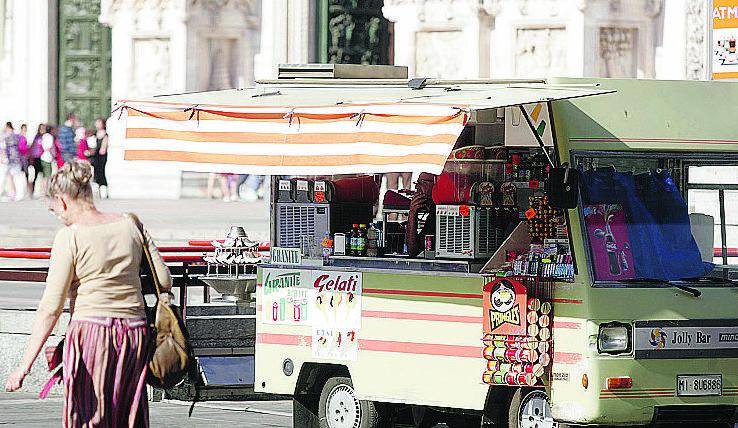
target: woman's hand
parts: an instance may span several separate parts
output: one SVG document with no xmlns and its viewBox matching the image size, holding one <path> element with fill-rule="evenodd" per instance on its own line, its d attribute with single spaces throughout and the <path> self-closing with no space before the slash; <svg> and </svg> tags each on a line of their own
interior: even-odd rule
<svg viewBox="0 0 738 428">
<path fill-rule="evenodd" d="M 5 388 L 6 392 L 12 392 L 18 390 L 22 385 L 24 380 L 28 373 L 29 372 L 20 367 L 18 367 L 12 371 L 8 378 L 6 382 Z"/>
</svg>

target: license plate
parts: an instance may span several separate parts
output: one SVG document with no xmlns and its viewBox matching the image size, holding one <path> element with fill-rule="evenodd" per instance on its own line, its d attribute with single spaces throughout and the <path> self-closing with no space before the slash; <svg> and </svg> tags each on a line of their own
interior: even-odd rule
<svg viewBox="0 0 738 428">
<path fill-rule="evenodd" d="M 677 376 L 677 396 L 718 396 L 722 395 L 722 374 L 709 374 L 707 375 L 681 375 Z"/>
</svg>

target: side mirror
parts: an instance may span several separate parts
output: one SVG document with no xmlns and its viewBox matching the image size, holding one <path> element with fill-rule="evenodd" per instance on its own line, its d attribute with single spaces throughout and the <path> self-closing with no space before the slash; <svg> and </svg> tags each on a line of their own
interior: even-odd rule
<svg viewBox="0 0 738 428">
<path fill-rule="evenodd" d="M 548 180 L 545 187 L 545 192 L 548 197 L 549 205 L 555 208 L 564 209 L 571 209 L 576 208 L 578 204 L 579 186 L 579 173 L 577 169 L 571 168 L 567 163 L 561 167 L 553 168 L 550 171 Z"/>
</svg>

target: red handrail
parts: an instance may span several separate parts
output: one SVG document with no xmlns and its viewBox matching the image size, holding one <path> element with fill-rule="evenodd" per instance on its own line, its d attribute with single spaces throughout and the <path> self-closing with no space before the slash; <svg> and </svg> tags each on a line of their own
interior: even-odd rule
<svg viewBox="0 0 738 428">
<path fill-rule="evenodd" d="M 185 246 L 158 246 L 157 249 L 161 252 L 203 252 L 214 251 L 214 247 L 212 245 L 208 246 L 198 246 L 189 245 Z M 12 251 L 35 252 L 50 252 L 52 247 L 8 247 L 6 248 L 0 248 L 0 251 Z"/>
<path fill-rule="evenodd" d="M 40 251 L 27 251 L 5 250 L 0 250 L 0 258 L 23 259 L 27 259 L 46 260 L 50 259 L 50 252 Z M 175 263 L 179 262 L 188 263 L 196 263 L 203 262 L 203 255 L 172 255 L 166 254 L 161 256 L 165 262 L 171 262 Z"/>
</svg>

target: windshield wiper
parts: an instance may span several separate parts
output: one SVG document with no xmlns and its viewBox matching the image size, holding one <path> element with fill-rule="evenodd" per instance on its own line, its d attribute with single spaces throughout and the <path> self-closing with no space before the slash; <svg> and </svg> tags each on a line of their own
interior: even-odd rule
<svg viewBox="0 0 738 428">
<path fill-rule="evenodd" d="M 721 284 L 727 285 L 733 287 L 738 287 L 738 281 L 725 278 L 715 277 L 711 277 L 707 277 L 689 278 L 680 279 L 683 281 L 688 281 L 698 283 Z"/>
<path fill-rule="evenodd" d="M 632 279 L 630 280 L 622 280 L 619 282 L 630 283 L 656 283 L 665 285 L 673 287 L 679 289 L 692 295 L 695 297 L 700 297 L 702 293 L 701 291 L 697 289 L 674 281 L 670 281 L 657 279 Z"/>
</svg>

